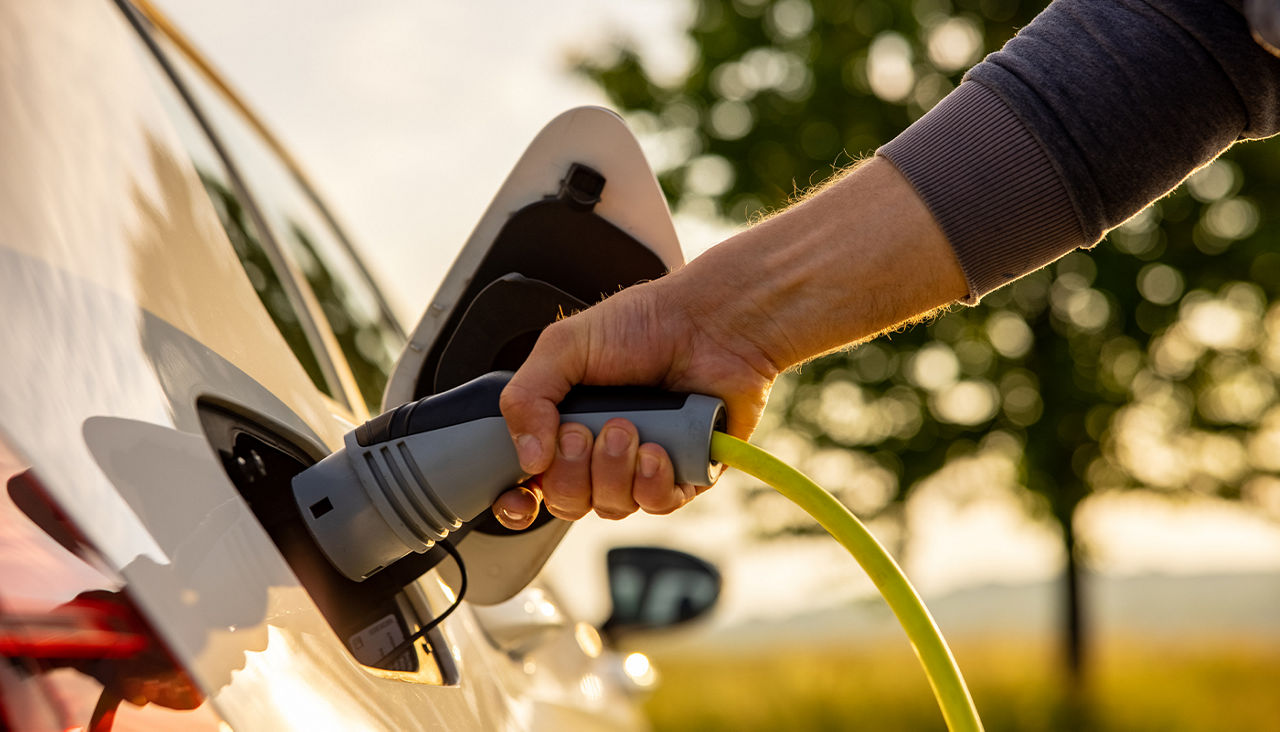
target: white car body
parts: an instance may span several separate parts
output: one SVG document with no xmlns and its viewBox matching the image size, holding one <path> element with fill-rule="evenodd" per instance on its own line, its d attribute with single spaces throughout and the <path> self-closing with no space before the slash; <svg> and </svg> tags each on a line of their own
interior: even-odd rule
<svg viewBox="0 0 1280 732">
<path fill-rule="evenodd" d="M 534 576 L 567 526 L 555 520 L 518 536 L 473 531 L 459 542 L 480 607 L 467 602 L 391 668 L 374 668 L 381 651 L 452 604 L 456 582 L 447 561 L 365 607 L 362 585 L 319 594 L 298 577 L 327 571 L 308 564 L 304 539 L 268 518 L 288 510 L 278 497 L 281 465 L 293 471 L 341 446 L 344 433 L 369 416 L 369 369 L 386 367 L 408 343 L 387 390 L 387 405 L 423 395 L 418 372 L 503 223 L 520 207 L 554 194 L 569 162 L 604 170 L 610 183 L 595 212 L 645 244 L 665 268 L 682 258 L 657 184 L 621 120 L 602 110 L 576 110 L 552 123 L 505 184 L 418 328 L 407 339 L 333 221 L 282 149 L 147 4 L 88 0 L 0 0 L 0 484 L 0 668 L 0 727 L 39 729 L 628 730 L 646 727 L 634 698 L 652 678 L 627 672 L 593 627 L 573 621 Z M 128 644 L 142 645 L 148 663 L 126 663 Z"/>
</svg>

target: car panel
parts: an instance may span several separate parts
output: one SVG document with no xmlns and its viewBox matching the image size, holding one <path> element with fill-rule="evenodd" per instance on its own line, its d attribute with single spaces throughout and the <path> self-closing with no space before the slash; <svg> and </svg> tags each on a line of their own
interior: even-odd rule
<svg viewBox="0 0 1280 732">
<path fill-rule="evenodd" d="M 440 628 L 441 674 L 427 678 L 361 666 L 338 637 L 233 484 L 203 430 L 198 405 L 210 400 L 262 423 L 313 459 L 338 446 L 353 417 L 314 387 L 256 296 L 177 133 L 155 96 L 136 37 L 113 6 L 102 0 L 0 1 L 0 26 L 6 33 L 0 79 L 0 304 L 7 316 L 0 323 L 0 438 L 37 471 L 50 497 L 99 551 L 105 564 L 226 723 L 236 729 L 561 729 L 567 720 L 576 728 L 625 729 L 644 725 L 622 690 L 609 681 L 609 658 L 552 652 L 548 642 L 533 665 L 493 646 L 466 604 Z M 419 623 L 449 606 L 452 594 L 433 571 L 408 587 L 400 600 Z"/>
</svg>

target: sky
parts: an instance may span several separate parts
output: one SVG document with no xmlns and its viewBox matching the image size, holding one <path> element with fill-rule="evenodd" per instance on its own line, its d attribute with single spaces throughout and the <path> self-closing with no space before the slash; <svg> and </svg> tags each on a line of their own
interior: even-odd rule
<svg viewBox="0 0 1280 732">
<path fill-rule="evenodd" d="M 545 3 L 386 0 L 370 3 L 306 0 L 157 1 L 295 154 L 363 252 L 405 323 L 414 324 L 456 253 L 519 155 L 544 123 L 571 106 L 606 103 L 599 91 L 567 70 L 574 53 L 601 52 L 618 36 L 637 40 L 653 73 L 678 76 L 688 66 L 692 53 L 680 32 L 691 12 L 686 0 L 561 0 Z M 870 590 L 864 576 L 833 542 L 805 540 L 758 541 L 740 498 L 741 484 L 729 480 L 671 517 L 637 516 L 615 524 L 588 518 L 570 534 L 550 563 L 551 575 L 570 579 L 557 584 L 582 615 L 598 620 L 603 612 L 603 549 L 622 543 L 658 543 L 694 551 L 721 565 L 727 580 L 722 622 L 782 614 L 843 602 Z M 1136 494 L 1093 498 L 1081 511 L 1081 531 L 1091 547 L 1093 567 L 1112 573 L 1179 572 L 1280 569 L 1280 527 L 1215 500 L 1190 500 L 1172 504 Z M 974 494 L 942 482 L 928 488 L 909 510 L 914 536 L 905 568 L 926 596 L 973 584 L 1043 580 L 1059 574 L 1064 562 L 1054 528 L 1027 520 L 1011 487 L 995 483 Z M 689 257 L 731 232 L 728 224 L 677 218 L 677 230 Z M 889 536 L 892 527 L 872 525 Z"/>
<path fill-rule="evenodd" d="M 448 266 L 520 154 L 544 124 L 571 106 L 604 104 L 606 100 L 593 86 L 567 72 L 572 55 L 606 50 L 619 35 L 641 38 L 658 72 L 679 73 L 692 56 L 676 31 L 685 24 L 689 6 L 679 0 L 559 0 L 555 3 L 488 2 L 484 3 L 385 0 L 369 3 L 299 0 L 205 2 L 201 0 L 163 0 L 160 4 L 292 150 L 364 252 L 405 321 L 415 322 Z"/>
</svg>

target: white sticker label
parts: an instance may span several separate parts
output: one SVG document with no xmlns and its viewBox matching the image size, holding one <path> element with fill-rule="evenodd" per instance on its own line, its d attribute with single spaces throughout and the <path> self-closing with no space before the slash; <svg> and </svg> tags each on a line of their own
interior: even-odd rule
<svg viewBox="0 0 1280 732">
<path fill-rule="evenodd" d="M 356 659 L 365 665 L 374 665 L 406 638 L 396 615 L 389 614 L 369 626 L 349 639 L 349 646 Z M 412 668 L 413 657 L 412 653 L 405 653 L 393 661 L 394 665 L 401 670 L 408 670 Z"/>
</svg>

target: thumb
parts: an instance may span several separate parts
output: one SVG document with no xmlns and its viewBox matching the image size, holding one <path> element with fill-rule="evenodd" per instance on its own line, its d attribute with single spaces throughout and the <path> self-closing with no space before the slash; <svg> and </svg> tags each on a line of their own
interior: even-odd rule
<svg viewBox="0 0 1280 732">
<path fill-rule="evenodd" d="M 544 472 L 550 465 L 555 453 L 555 442 L 560 422 L 557 405 L 574 385 L 580 382 L 586 357 L 585 350 L 576 336 L 577 326 L 571 318 L 553 324 L 543 331 L 528 358 L 516 372 L 502 392 L 499 405 L 515 445 L 522 470 L 532 476 Z"/>
</svg>

